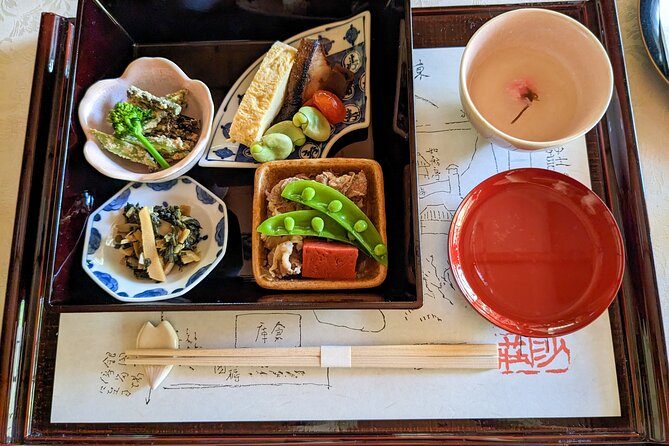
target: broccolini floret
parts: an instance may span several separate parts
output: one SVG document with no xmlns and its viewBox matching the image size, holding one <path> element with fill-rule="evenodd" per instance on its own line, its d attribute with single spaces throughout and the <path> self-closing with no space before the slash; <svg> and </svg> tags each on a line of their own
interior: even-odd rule
<svg viewBox="0 0 669 446">
<path fill-rule="evenodd" d="M 154 147 L 146 138 L 143 133 L 143 123 L 152 117 L 153 111 L 143 109 L 127 102 L 119 102 L 109 111 L 109 119 L 114 129 L 116 136 L 120 138 L 127 136 L 133 136 L 138 139 L 156 161 L 162 168 L 166 168 L 171 167 Z"/>
</svg>

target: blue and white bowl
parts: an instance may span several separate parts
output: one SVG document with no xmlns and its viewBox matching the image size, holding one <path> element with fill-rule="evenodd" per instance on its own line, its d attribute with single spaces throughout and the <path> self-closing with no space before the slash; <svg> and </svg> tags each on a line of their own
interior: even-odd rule
<svg viewBox="0 0 669 446">
<path fill-rule="evenodd" d="M 146 302 L 170 299 L 185 294 L 194 287 L 212 271 L 224 256 L 226 250 L 228 230 L 227 211 L 225 203 L 218 197 L 191 178 L 184 176 L 175 179 L 158 183 L 130 183 L 90 215 L 87 223 L 82 265 L 87 274 L 102 288 L 116 299 L 125 302 Z M 113 246 L 115 225 L 125 222 L 122 213 L 126 203 L 145 205 L 189 205 L 191 209 L 191 216 L 197 219 L 202 227 L 201 234 L 202 238 L 197 247 L 201 260 L 181 269 L 175 268 L 168 274 L 166 282 L 156 282 L 152 280 L 135 278 L 132 271 L 122 263 L 123 253 Z"/>
<path fill-rule="evenodd" d="M 297 47 L 303 38 L 318 39 L 324 42 L 326 56 L 331 65 L 340 64 L 354 73 L 354 79 L 343 100 L 346 110 L 346 116 L 344 121 L 333 126 L 330 137 L 325 143 L 308 140 L 306 144 L 298 148 L 289 155 L 288 159 L 306 159 L 326 157 L 333 144 L 342 136 L 354 130 L 368 127 L 371 121 L 370 112 L 370 52 L 371 38 L 370 29 L 371 15 L 366 11 L 345 20 L 320 26 L 309 30 L 287 39 L 285 43 Z M 263 55 L 249 67 L 232 87 L 224 99 L 213 120 L 212 138 L 206 151 L 199 161 L 199 165 L 207 167 L 256 168 L 259 164 L 251 155 L 249 147 L 231 141 L 229 133 L 231 124 L 243 96 L 250 85 L 264 57 Z"/>
</svg>

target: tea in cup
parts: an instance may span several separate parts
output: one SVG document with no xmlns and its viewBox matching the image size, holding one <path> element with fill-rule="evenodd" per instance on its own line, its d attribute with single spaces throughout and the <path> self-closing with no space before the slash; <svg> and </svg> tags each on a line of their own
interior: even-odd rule
<svg viewBox="0 0 669 446">
<path fill-rule="evenodd" d="M 499 15 L 482 26 L 471 38 L 464 51 L 460 68 L 460 94 L 463 107 L 473 125 L 480 134 L 500 146 L 513 149 L 528 150 L 546 149 L 560 146 L 581 136 L 594 127 L 607 109 L 613 90 L 613 73 L 606 51 L 598 40 L 585 26 L 563 14 L 543 9 L 530 8 L 515 10 Z"/>
</svg>

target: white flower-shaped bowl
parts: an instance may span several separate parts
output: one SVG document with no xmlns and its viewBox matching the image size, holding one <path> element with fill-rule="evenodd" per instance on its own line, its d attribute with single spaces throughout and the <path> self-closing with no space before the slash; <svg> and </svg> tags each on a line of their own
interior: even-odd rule
<svg viewBox="0 0 669 446">
<path fill-rule="evenodd" d="M 87 161 L 99 172 L 109 177 L 123 180 L 143 182 L 158 182 L 173 179 L 185 173 L 196 164 L 206 148 L 211 132 L 214 109 L 211 94 L 207 86 L 202 81 L 190 79 L 176 64 L 165 58 L 142 57 L 133 61 L 119 78 L 103 80 L 95 83 L 88 89 L 79 106 L 78 113 L 80 124 L 86 135 L 87 140 L 84 146 L 84 154 Z M 201 121 L 200 137 L 190 154 L 169 168 L 153 172 L 143 165 L 123 159 L 102 149 L 90 129 L 94 129 L 112 134 L 113 130 L 107 119 L 108 111 L 117 103 L 127 99 L 126 91 L 130 85 L 134 85 L 155 95 L 162 96 L 183 88 L 189 89 L 189 93 L 186 98 L 187 105 L 182 113 Z"/>
<path fill-rule="evenodd" d="M 228 231 L 227 208 L 222 200 L 191 178 L 185 176 L 157 183 L 130 183 L 90 215 L 86 229 L 82 266 L 91 279 L 114 298 L 124 302 L 146 302 L 170 299 L 184 294 L 193 288 L 211 272 L 225 255 Z M 191 216 L 200 221 L 202 238 L 197 247 L 201 260 L 179 269 L 175 267 L 168 275 L 166 282 L 156 282 L 152 280 L 135 278 L 133 272 L 123 264 L 123 253 L 112 245 L 116 226 L 124 221 L 122 213 L 126 203 L 150 206 L 155 205 L 187 205 L 191 207 Z"/>
</svg>

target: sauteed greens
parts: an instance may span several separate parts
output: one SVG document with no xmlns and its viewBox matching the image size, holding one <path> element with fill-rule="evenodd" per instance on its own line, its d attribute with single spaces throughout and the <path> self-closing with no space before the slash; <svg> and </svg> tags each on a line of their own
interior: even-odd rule
<svg viewBox="0 0 669 446">
<path fill-rule="evenodd" d="M 119 102 L 109 111 L 108 118 L 114 128 L 114 134 L 108 134 L 95 129 L 91 130 L 103 148 L 116 155 L 128 160 L 148 166 L 152 170 L 166 168 L 187 156 L 198 141 L 201 124 L 199 120 L 180 114 L 186 106 L 187 90 L 183 89 L 161 97 L 157 96 L 131 85 L 127 91 L 127 101 Z"/>
<path fill-rule="evenodd" d="M 164 206 L 142 207 L 137 204 L 127 204 L 123 211 L 125 223 L 117 225 L 114 240 L 114 247 L 123 251 L 125 255 L 123 261 L 127 267 L 131 269 L 137 278 L 149 278 L 159 281 L 164 281 L 166 276 L 175 266 L 180 267 L 200 260 L 196 247 L 201 239 L 200 234 L 201 226 L 197 219 L 190 216 L 190 208 L 186 206 Z"/>
</svg>

